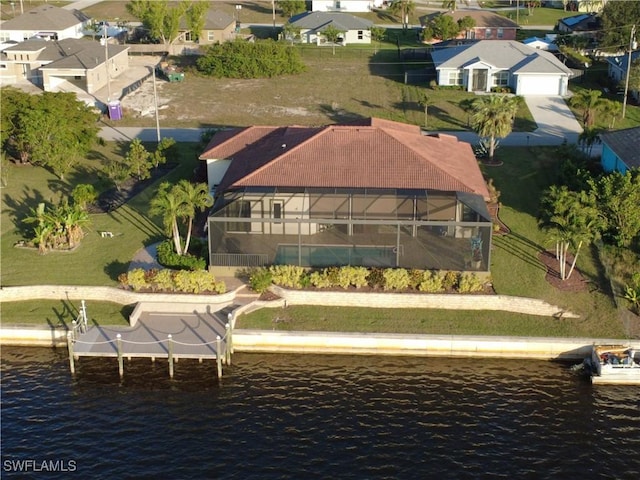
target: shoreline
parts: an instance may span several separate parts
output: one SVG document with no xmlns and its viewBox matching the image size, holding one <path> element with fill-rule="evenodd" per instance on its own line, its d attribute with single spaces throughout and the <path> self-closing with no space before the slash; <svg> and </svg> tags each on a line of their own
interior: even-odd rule
<svg viewBox="0 0 640 480">
<path fill-rule="evenodd" d="M 554 361 L 582 360 L 589 355 L 593 344 L 627 344 L 632 345 L 632 341 L 621 339 L 597 339 L 541 337 L 503 337 L 460 335 L 414 335 L 385 333 L 323 332 L 251 330 L 238 329 L 233 332 L 233 351 L 241 353 L 279 353 L 347 355 L 376 355 L 430 357 L 531 359 Z M 67 329 L 62 327 L 48 327 L 24 325 L 2 325 L 0 329 L 0 345 L 20 347 L 49 347 L 58 348 L 67 346 Z M 636 342 L 636 348 L 640 348 L 640 343 Z"/>
</svg>

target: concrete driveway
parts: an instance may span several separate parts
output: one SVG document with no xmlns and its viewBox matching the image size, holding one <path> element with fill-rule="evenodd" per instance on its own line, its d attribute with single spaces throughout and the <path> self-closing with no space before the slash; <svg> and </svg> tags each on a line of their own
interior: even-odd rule
<svg viewBox="0 0 640 480">
<path fill-rule="evenodd" d="M 533 133 L 537 135 L 541 135 L 559 139 L 566 139 L 570 143 L 575 143 L 579 135 L 582 131 L 582 128 L 567 105 L 565 99 L 559 96 L 525 96 L 525 100 L 528 107 L 531 112 L 538 127 Z"/>
</svg>

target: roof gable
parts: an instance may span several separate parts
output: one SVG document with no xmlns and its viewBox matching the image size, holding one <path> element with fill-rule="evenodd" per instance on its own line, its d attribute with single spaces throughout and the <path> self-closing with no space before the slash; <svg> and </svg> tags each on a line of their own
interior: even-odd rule
<svg viewBox="0 0 640 480">
<path fill-rule="evenodd" d="M 222 11 L 209 9 L 205 14 L 203 30 L 224 30 L 236 22 L 233 16 Z M 179 22 L 181 31 L 189 31 L 185 17 L 181 17 Z"/>
<path fill-rule="evenodd" d="M 339 30 L 343 31 L 356 30 L 365 30 L 373 27 L 373 22 L 356 16 L 344 13 L 328 12 L 306 12 L 291 18 L 288 23 L 303 29 L 322 30 L 332 25 Z"/>
<path fill-rule="evenodd" d="M 569 75 L 571 71 L 549 52 L 533 48 L 513 40 L 482 40 L 471 44 L 433 50 L 432 56 L 436 69 L 447 68 L 461 68 L 469 62 L 480 60 L 499 69 L 521 69 L 520 73 L 557 73 Z"/>
<path fill-rule="evenodd" d="M 219 186 L 220 190 L 247 187 L 289 187 L 370 188 L 393 189 L 402 188 L 468 192 L 488 198 L 488 192 L 470 145 L 449 136 L 423 136 L 419 127 L 375 118 L 367 121 L 313 128 L 303 127 L 251 127 L 226 133 L 216 141 L 212 141 L 200 158 L 231 158 L 232 162 Z"/>
</svg>

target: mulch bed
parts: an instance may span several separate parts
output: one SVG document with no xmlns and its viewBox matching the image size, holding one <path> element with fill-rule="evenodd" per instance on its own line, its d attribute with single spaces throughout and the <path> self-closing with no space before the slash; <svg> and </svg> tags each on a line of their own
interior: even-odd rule
<svg viewBox="0 0 640 480">
<path fill-rule="evenodd" d="M 149 179 L 139 180 L 132 177 L 126 180 L 121 186 L 120 190 L 116 189 L 115 187 L 100 194 L 96 202 L 88 206 L 89 213 L 106 213 L 115 210 L 123 205 L 154 182 L 172 171 L 178 165 L 175 163 L 167 163 L 151 170 Z"/>
<path fill-rule="evenodd" d="M 589 282 L 581 273 L 576 266 L 568 279 L 561 280 L 559 272 L 559 263 L 556 259 L 554 253 L 549 251 L 543 251 L 538 256 L 539 259 L 546 267 L 547 272 L 545 278 L 547 282 L 560 291 L 571 292 L 579 292 L 588 290 L 589 286 Z M 567 259 L 566 272 L 568 272 L 573 261 L 573 256 L 569 256 Z"/>
</svg>

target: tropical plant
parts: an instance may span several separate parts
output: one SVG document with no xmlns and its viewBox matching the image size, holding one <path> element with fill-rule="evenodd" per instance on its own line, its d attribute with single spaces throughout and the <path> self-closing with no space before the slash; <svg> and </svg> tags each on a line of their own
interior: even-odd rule
<svg viewBox="0 0 640 480">
<path fill-rule="evenodd" d="M 148 30 L 151 37 L 159 40 L 168 47 L 181 37 L 180 28 L 180 22 L 191 5 L 187 2 L 171 2 L 171 6 L 167 0 L 156 0 L 152 1 L 144 0 L 131 0 L 126 6 L 128 12 L 141 20 L 143 24 Z M 197 28 L 197 22 L 193 22 L 195 16 L 188 20 Z M 204 10 L 200 15 L 204 15 Z"/>
<path fill-rule="evenodd" d="M 585 154 L 590 157 L 594 145 L 599 142 L 599 138 L 600 130 L 596 128 L 585 128 L 581 133 L 578 138 L 578 143 Z"/>
<path fill-rule="evenodd" d="M 396 0 L 390 4 L 388 9 L 390 13 L 396 16 L 400 16 L 401 22 L 404 31 L 408 28 L 408 23 L 409 18 L 415 11 L 415 4 L 413 0 Z"/>
<path fill-rule="evenodd" d="M 40 253 L 46 253 L 49 249 L 74 248 L 84 236 L 84 228 L 90 221 L 88 213 L 78 205 L 71 205 L 64 202 L 58 206 L 48 206 L 44 203 L 39 203 L 36 208 L 31 208 L 28 216 L 23 219 L 25 224 L 35 224 L 32 240 L 38 247 Z"/>
<path fill-rule="evenodd" d="M 559 274 L 562 281 L 569 278 L 573 271 L 582 246 L 590 243 L 598 237 L 603 221 L 602 217 L 596 204 L 596 200 L 594 195 L 585 191 L 579 192 L 570 191 L 566 186 L 553 186 L 544 194 L 541 204 L 541 211 L 542 215 L 541 224 L 555 243 L 556 258 L 559 263 Z M 573 261 L 568 272 L 566 270 L 569 252 L 572 247 L 575 251 Z"/>
<path fill-rule="evenodd" d="M 579 109 L 583 111 L 582 120 L 584 129 L 590 129 L 594 124 L 596 120 L 596 114 L 600 109 L 604 107 L 605 103 L 601 97 L 602 92 L 598 90 L 581 90 L 570 98 L 569 102 L 572 107 Z"/>
<path fill-rule="evenodd" d="M 150 177 L 151 164 L 150 161 L 151 154 L 146 149 L 140 140 L 136 138 L 130 144 L 129 149 L 125 157 L 126 163 L 129 166 L 130 172 L 135 174 L 139 180 L 145 179 Z"/>
<path fill-rule="evenodd" d="M 206 183 L 193 184 L 187 180 L 183 179 L 173 188 L 176 194 L 183 204 L 182 215 L 185 219 L 188 227 L 184 247 L 184 253 L 188 252 L 192 231 L 194 217 L 197 211 L 203 211 L 206 207 L 210 207 L 213 203 L 213 199 L 208 190 L 208 187 Z"/>
<path fill-rule="evenodd" d="M 614 129 L 616 119 L 619 117 L 622 111 L 622 106 L 620 102 L 612 100 L 603 99 L 603 104 L 601 108 L 601 112 L 608 118 L 608 129 Z"/>
<path fill-rule="evenodd" d="M 456 11 L 457 8 L 459 4 L 459 0 L 444 0 L 442 3 L 442 8 L 446 9 L 452 12 Z M 469 1 L 467 0 L 463 0 L 463 3 L 468 6 L 469 5 Z"/>
<path fill-rule="evenodd" d="M 188 212 L 178 193 L 174 190 L 168 182 L 163 182 L 159 187 L 157 192 L 150 203 L 150 213 L 153 215 L 161 215 L 166 234 L 173 239 L 175 251 L 181 256 L 184 251 L 181 241 L 180 232 L 178 226 L 178 218 L 188 216 Z"/>
<path fill-rule="evenodd" d="M 428 126 L 428 109 L 432 102 L 431 103 L 431 99 L 429 96 L 426 92 L 422 92 L 419 99 L 419 104 L 424 110 L 424 127 L 427 128 Z"/>
<path fill-rule="evenodd" d="M 94 202 L 97 199 L 98 195 L 95 188 L 92 184 L 79 184 L 74 187 L 71 195 L 74 203 L 76 205 L 83 210 L 86 210 L 87 205 Z"/>
<path fill-rule="evenodd" d="M 519 102 L 513 97 L 492 95 L 478 97 L 474 103 L 472 121 L 472 128 L 482 137 L 488 137 L 488 151 L 489 161 L 493 161 L 498 138 L 505 138 L 512 130 L 513 120 L 517 111 Z"/>
</svg>

